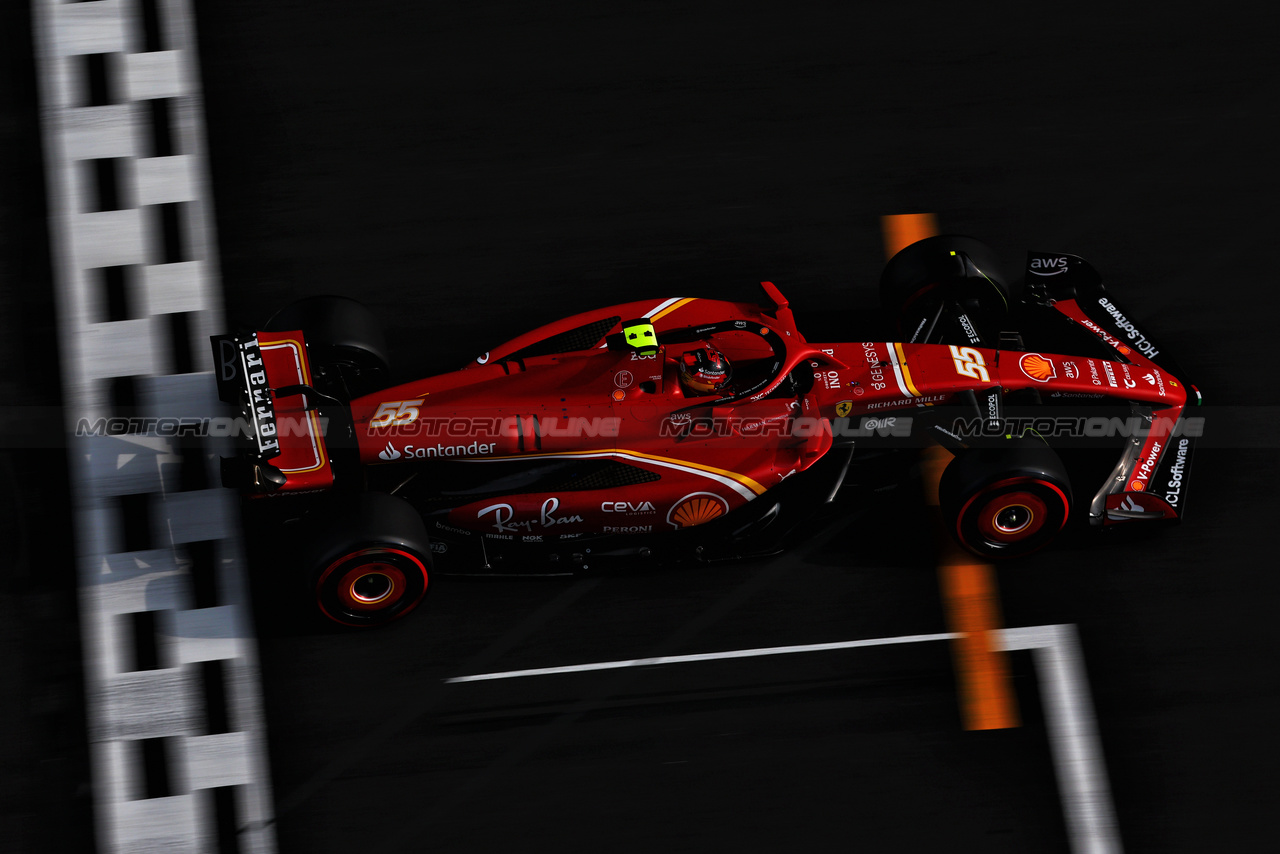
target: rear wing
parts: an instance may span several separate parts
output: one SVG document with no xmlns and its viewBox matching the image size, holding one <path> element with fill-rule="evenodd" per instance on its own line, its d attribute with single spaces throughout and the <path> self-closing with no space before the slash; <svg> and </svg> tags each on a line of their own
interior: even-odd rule
<svg viewBox="0 0 1280 854">
<path fill-rule="evenodd" d="M 314 392 L 306 343 L 302 331 L 211 336 L 219 398 L 238 410 L 240 435 L 239 454 L 223 460 L 223 485 L 258 494 L 322 489 L 333 485 L 333 474 L 324 432 L 325 425 L 316 407 L 322 395 Z"/>
<path fill-rule="evenodd" d="M 254 455 L 264 461 L 279 455 L 280 451 L 274 404 L 257 336 L 214 335 L 211 339 L 216 369 L 215 375 L 219 399 L 235 407 L 247 416 L 248 438 Z"/>
</svg>

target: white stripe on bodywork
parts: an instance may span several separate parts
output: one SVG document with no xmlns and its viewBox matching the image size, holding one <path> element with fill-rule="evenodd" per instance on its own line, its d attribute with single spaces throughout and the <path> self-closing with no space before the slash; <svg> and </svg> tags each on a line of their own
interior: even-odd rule
<svg viewBox="0 0 1280 854">
<path fill-rule="evenodd" d="M 683 299 L 683 297 L 678 298 L 671 298 L 661 303 L 645 314 L 644 317 L 649 318 Z"/>
<path fill-rule="evenodd" d="M 884 342 L 884 346 L 887 352 L 887 358 L 892 368 L 897 383 L 901 393 L 905 397 L 914 397 L 907 386 L 900 367 L 896 352 L 896 348 L 889 342 Z"/>
<path fill-rule="evenodd" d="M 647 319 L 680 301 L 686 298 L 681 297 L 669 299 L 659 304 L 642 316 Z M 607 342 L 600 344 L 597 349 L 602 349 L 607 347 Z"/>
</svg>

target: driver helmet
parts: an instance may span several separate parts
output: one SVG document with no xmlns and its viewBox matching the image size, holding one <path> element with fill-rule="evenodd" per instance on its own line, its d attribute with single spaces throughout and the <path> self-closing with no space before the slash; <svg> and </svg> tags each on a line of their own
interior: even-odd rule
<svg viewBox="0 0 1280 854">
<path fill-rule="evenodd" d="M 684 353 L 679 360 L 679 377 L 685 389 L 700 394 L 705 394 L 718 391 L 728 383 L 732 373 L 728 359 L 718 350 L 709 345 L 704 345 L 698 349 Z"/>
</svg>

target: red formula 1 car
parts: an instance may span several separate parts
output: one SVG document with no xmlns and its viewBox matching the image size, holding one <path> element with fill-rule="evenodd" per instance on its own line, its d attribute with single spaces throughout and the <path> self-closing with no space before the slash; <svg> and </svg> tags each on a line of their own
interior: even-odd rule
<svg viewBox="0 0 1280 854">
<path fill-rule="evenodd" d="M 491 349 L 460 370 L 388 387 L 387 347 L 372 316 L 358 303 L 330 296 L 304 300 L 277 314 L 263 332 L 213 337 L 220 396 L 241 409 L 247 428 L 242 454 L 224 461 L 223 482 L 273 506 L 288 495 L 303 521 L 300 550 L 320 611 L 340 624 L 376 626 L 408 612 L 424 597 L 431 568 L 500 573 L 571 571 L 617 560 L 707 560 L 773 552 L 857 481 L 848 472 L 866 464 L 901 480 L 922 444 L 938 442 L 956 453 L 939 486 L 943 516 L 959 543 L 985 557 L 1021 556 L 1043 546 L 1073 519 L 1088 528 L 1180 519 L 1197 420 L 1185 416 L 1200 394 L 1111 301 L 1097 273 L 1080 257 L 1030 252 L 1020 298 L 1014 298 L 988 248 L 970 238 L 942 236 L 908 246 L 886 266 L 880 291 L 903 340 L 811 343 L 802 335 L 781 292 L 767 281 L 759 304 L 687 298 L 655 299 L 602 308 L 560 320 Z"/>
</svg>

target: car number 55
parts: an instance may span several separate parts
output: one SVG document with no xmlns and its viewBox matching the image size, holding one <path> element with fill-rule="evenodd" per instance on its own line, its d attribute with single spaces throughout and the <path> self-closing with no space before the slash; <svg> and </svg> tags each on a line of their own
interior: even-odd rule
<svg viewBox="0 0 1280 854">
<path fill-rule="evenodd" d="M 419 406 L 424 403 L 424 399 L 415 399 L 402 401 L 390 401 L 381 403 L 370 422 L 370 427 L 383 427 L 407 424 L 416 420 L 419 414 Z"/>
<path fill-rule="evenodd" d="M 957 373 L 962 376 L 978 379 L 984 382 L 990 382 L 989 372 L 985 366 L 985 360 L 982 354 L 976 349 L 969 347 L 960 348 L 955 345 L 949 345 Z"/>
</svg>

